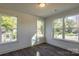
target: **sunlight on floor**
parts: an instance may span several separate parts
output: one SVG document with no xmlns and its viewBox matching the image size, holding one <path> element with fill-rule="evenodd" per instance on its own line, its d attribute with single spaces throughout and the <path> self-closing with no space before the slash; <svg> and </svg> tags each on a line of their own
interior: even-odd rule
<svg viewBox="0 0 79 59">
<path fill-rule="evenodd" d="M 36 53 L 36 56 L 40 56 L 40 52 L 38 50 Z"/>
<path fill-rule="evenodd" d="M 77 48 L 69 48 L 68 50 L 72 51 L 76 53 L 79 53 L 79 49 Z"/>
<path fill-rule="evenodd" d="M 34 34 L 33 38 L 32 36 L 31 44 L 32 46 L 36 44 L 37 39 L 36 38 L 36 34 Z"/>
</svg>

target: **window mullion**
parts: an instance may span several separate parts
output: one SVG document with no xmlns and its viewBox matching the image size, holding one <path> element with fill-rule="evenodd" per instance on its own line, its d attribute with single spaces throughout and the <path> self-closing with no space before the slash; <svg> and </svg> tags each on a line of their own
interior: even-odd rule
<svg viewBox="0 0 79 59">
<path fill-rule="evenodd" d="M 63 26 L 62 24 L 63 28 L 62 31 L 63 29 L 62 35 L 64 40 L 65 38 L 65 19 L 63 17 Z"/>
<path fill-rule="evenodd" d="M 79 23 L 78 17 L 79 19 L 79 16 L 76 16 L 76 21 L 77 19 L 76 23 L 77 21 L 77 31 L 78 39 L 79 41 L 79 31 L 78 28 L 79 29 L 78 25 L 79 26 L 78 22 Z"/>
</svg>

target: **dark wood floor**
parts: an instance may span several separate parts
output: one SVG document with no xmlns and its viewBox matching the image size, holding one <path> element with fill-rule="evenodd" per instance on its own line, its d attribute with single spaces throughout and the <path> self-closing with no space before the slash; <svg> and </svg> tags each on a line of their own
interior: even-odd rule
<svg viewBox="0 0 79 59">
<path fill-rule="evenodd" d="M 79 54 L 73 53 L 70 51 L 57 47 L 47 44 L 43 43 L 45 44 L 41 44 L 33 47 L 27 48 L 26 48 L 12 52 L 1 55 L 2 56 L 79 56 Z"/>
</svg>

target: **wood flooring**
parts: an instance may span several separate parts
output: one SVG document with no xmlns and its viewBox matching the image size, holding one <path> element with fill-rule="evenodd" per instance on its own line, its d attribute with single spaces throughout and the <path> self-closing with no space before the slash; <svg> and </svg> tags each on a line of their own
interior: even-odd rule
<svg viewBox="0 0 79 59">
<path fill-rule="evenodd" d="M 49 44 L 44 43 L 33 47 L 26 48 L 15 51 L 4 54 L 0 55 L 3 56 L 79 56 L 79 54 L 74 53 L 70 51 L 57 47 Z"/>
</svg>

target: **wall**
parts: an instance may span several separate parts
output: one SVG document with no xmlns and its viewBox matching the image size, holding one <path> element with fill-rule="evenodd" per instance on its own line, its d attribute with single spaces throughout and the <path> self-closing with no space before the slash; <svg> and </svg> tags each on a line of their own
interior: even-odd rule
<svg viewBox="0 0 79 59">
<path fill-rule="evenodd" d="M 79 8 L 75 8 L 75 9 L 64 12 L 51 16 L 50 17 L 46 19 L 46 39 L 47 43 L 58 46 L 62 48 L 67 49 L 74 52 L 79 53 L 79 42 L 74 42 L 62 40 L 56 39 L 53 38 L 53 33 L 52 35 L 53 31 L 52 33 L 53 29 L 52 28 L 52 23 L 54 19 L 62 17 L 69 15 L 72 15 L 79 14 Z"/>
<path fill-rule="evenodd" d="M 0 13 L 9 15 L 13 16 L 17 16 L 18 18 L 18 24 L 17 28 L 18 26 L 17 32 L 18 30 L 17 37 L 18 35 L 17 42 L 8 43 L 4 44 L 0 44 L 0 54 L 6 53 L 12 51 L 13 51 L 24 48 L 30 47 L 32 43 L 31 40 L 32 42 L 32 38 L 36 32 L 36 27 L 37 29 L 36 25 L 37 27 L 37 18 L 38 17 L 34 16 L 20 12 L 16 11 L 9 10 L 4 8 L 0 8 Z M 43 38 L 39 44 L 44 42 L 44 40 Z"/>
</svg>

